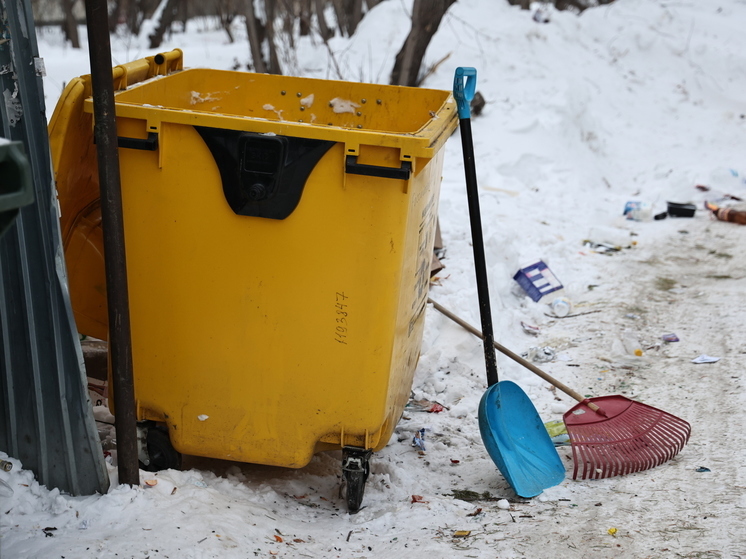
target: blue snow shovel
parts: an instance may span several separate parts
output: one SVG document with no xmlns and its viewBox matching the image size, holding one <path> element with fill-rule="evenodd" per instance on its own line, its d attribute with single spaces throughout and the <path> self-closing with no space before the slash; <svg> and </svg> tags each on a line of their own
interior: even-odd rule
<svg viewBox="0 0 746 559">
<path fill-rule="evenodd" d="M 535 408 L 527 396 L 518 385 L 510 381 L 498 381 L 497 368 L 479 204 L 470 116 L 470 104 L 476 89 L 476 69 L 467 67 L 458 67 L 455 73 L 453 93 L 458 107 L 470 220 L 488 385 L 479 405 L 479 423 L 482 439 L 492 460 L 518 496 L 527 498 L 536 496 L 545 489 L 559 484 L 565 477 L 565 468 Z"/>
</svg>

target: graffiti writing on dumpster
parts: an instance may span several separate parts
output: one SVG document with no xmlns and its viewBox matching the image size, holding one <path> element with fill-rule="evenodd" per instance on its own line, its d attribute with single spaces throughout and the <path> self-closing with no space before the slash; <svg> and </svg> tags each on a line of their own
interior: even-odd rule
<svg viewBox="0 0 746 559">
<path fill-rule="evenodd" d="M 432 191 L 421 212 L 421 219 L 419 227 L 417 256 L 416 261 L 418 265 L 415 271 L 414 294 L 412 305 L 413 314 L 409 324 L 408 335 L 411 336 L 415 326 L 425 309 L 428 291 L 432 254 L 432 250 L 437 223 L 436 200 Z"/>
<path fill-rule="evenodd" d="M 335 337 L 335 341 L 343 345 L 347 345 L 348 321 L 348 304 L 346 301 L 350 298 L 343 292 L 336 292 L 335 308 L 336 314 Z"/>
</svg>

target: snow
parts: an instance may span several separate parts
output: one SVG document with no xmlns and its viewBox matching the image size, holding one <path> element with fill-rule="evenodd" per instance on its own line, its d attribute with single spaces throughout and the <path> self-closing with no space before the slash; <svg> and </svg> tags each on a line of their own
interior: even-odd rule
<svg viewBox="0 0 746 559">
<path fill-rule="evenodd" d="M 746 130 L 746 3 L 736 0 L 715 2 L 623 0 L 576 15 L 545 8 L 541 18 L 496 0 L 459 0 L 448 12 L 427 52 L 427 65 L 446 58 L 426 80 L 425 87 L 450 90 L 456 66 L 475 66 L 486 107 L 472 122 L 496 339 L 516 353 L 554 353 L 555 359 L 538 366 L 587 397 L 619 393 L 686 419 L 694 427 L 690 442 L 673 460 L 648 471 L 600 480 L 573 481 L 570 448 L 557 449 L 568 469 L 565 481 L 531 500 L 517 498 L 487 455 L 477 426 L 477 406 L 486 386 L 481 342 L 430 307 L 412 400 L 441 403 L 441 413 L 421 411 L 427 405 L 409 406 L 388 446 L 373 457 L 362 511 L 349 516 L 340 493 L 340 452 L 318 454 L 307 468 L 296 470 L 187 457 L 182 471 L 142 472 L 140 487 L 119 486 L 116 467 L 108 466 L 113 486 L 108 494 L 74 498 L 39 485 L 17 459 L 0 454 L 15 467 L 0 474 L 0 552 L 1 558 L 414 557 L 689 557 L 732 558 L 746 556 L 746 480 L 742 374 L 745 265 L 740 258 L 746 227 L 714 220 L 703 209 L 703 200 L 746 195 L 743 137 Z M 298 76 L 385 82 L 408 29 L 409 1 L 387 0 L 366 16 L 354 38 L 332 38 L 333 61 L 321 41 L 304 38 L 290 64 Z M 430 296 L 475 326 L 479 320 L 459 133 L 447 142 L 439 214 L 446 253 Z M 226 36 L 203 22 L 192 22 L 184 34 L 173 34 L 160 51 L 183 48 L 186 66 L 230 69 L 249 58 L 245 41 L 226 45 Z M 88 72 L 88 54 L 65 46 L 56 30 L 39 30 L 40 49 L 48 70 L 44 82 L 48 117 L 67 80 Z M 521 366 L 498 354 L 499 378 L 519 383 L 544 421 L 558 420 L 575 402 Z M 518 269 L 542 259 L 562 283 L 573 308 L 566 318 L 556 318 L 544 302 L 532 302 L 512 278 Z M 666 211 L 666 201 L 697 204 L 695 218 L 632 221 L 621 215 L 628 200 L 648 204 L 653 215 Z M 113 37 L 114 64 L 149 56 L 145 38 Z M 413 445 L 413 437 L 423 428 L 426 452 Z M 719 361 L 695 365 L 696 357 L 713 355 Z M 665 343 L 660 336 L 674 332 L 681 341 Z M 104 409 L 95 417 L 111 422 Z M 603 244 L 623 249 L 605 252 Z"/>
<path fill-rule="evenodd" d="M 360 105 L 355 103 L 350 100 L 335 98 L 330 101 L 330 105 L 334 113 L 354 113 L 356 109 L 360 107 Z"/>
</svg>

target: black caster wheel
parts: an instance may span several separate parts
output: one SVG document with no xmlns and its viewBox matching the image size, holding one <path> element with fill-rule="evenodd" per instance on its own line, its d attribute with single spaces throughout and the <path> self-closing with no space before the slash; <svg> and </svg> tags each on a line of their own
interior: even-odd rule
<svg viewBox="0 0 746 559">
<path fill-rule="evenodd" d="M 181 454 L 175 450 L 170 441 L 168 433 L 165 427 L 157 426 L 146 427 L 147 431 L 145 438 L 148 459 L 150 463 L 146 464 L 140 459 L 139 467 L 144 470 L 150 472 L 154 472 L 167 469 L 181 469 Z"/>
<path fill-rule="evenodd" d="M 365 484 L 370 473 L 369 461 L 372 451 L 353 447 L 345 447 L 343 450 L 343 460 L 342 467 L 346 488 L 346 501 L 349 514 L 355 514 L 360 510 L 364 494 Z"/>
</svg>

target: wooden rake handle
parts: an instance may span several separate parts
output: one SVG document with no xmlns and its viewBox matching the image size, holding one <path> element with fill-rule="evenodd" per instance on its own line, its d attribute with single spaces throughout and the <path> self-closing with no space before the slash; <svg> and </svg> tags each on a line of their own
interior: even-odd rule
<svg viewBox="0 0 746 559">
<path fill-rule="evenodd" d="M 580 394 L 564 384 L 543 371 L 530 362 L 495 341 L 494 346 L 498 351 L 515 361 L 579 402 L 583 403 L 595 412 L 599 412 L 599 407 L 595 404 L 589 401 Z M 432 304 L 435 309 L 479 338 L 483 339 L 482 333 L 476 328 L 428 297 L 428 303 Z"/>
</svg>

